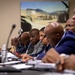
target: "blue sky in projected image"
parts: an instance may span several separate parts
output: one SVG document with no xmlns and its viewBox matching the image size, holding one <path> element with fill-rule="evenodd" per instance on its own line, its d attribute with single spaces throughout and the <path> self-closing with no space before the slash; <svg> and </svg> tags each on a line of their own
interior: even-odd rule
<svg viewBox="0 0 75 75">
<path fill-rule="evenodd" d="M 64 4 L 60 1 L 54 2 L 56 1 L 51 2 L 53 1 L 49 2 L 21 2 L 21 9 L 28 9 L 26 8 L 35 9 L 42 9 L 44 11 L 48 12 L 52 12 L 56 11 L 65 10 L 66 8 Z M 65 3 L 69 4 L 68 3 L 67 0 Z"/>
</svg>

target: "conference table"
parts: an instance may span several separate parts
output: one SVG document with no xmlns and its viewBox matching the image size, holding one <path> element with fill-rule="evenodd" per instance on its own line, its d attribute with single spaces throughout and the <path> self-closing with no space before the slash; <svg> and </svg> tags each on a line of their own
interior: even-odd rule
<svg viewBox="0 0 75 75">
<path fill-rule="evenodd" d="M 45 68 L 46 69 L 40 67 L 40 68 L 34 68 L 34 65 L 32 65 L 30 64 L 32 62 L 30 61 L 29 65 L 31 65 L 31 67 L 30 68 L 24 68 L 24 66 L 28 67 L 28 64 L 22 62 L 19 62 L 19 61 L 17 63 L 15 63 L 15 65 L 19 65 L 18 68 L 22 67 L 21 69 L 16 69 L 15 67 L 12 67 L 14 63 L 13 64 L 7 64 L 7 63 L 6 64 L 3 64 L 3 66 L 1 67 L 1 63 L 0 63 L 0 75 L 75 75 L 75 71 L 74 72 L 68 71 L 68 72 L 57 72 L 56 69 L 53 69 L 53 68 Z M 16 58 L 15 56 L 9 53 L 9 56 L 8 57 L 11 56 L 11 57 L 15 57 Z M 46 65 L 49 65 L 51 67 L 51 65 L 48 64 L 45 65 L 45 67 L 46 67 Z M 11 61 L 10 63 L 15 61 Z M 22 66 L 23 64 L 24 66 Z M 8 62 L 9 63 L 9 62 Z M 26 65 L 27 65 L 27 66 Z M 17 67 L 17 66 L 16 67 Z"/>
<path fill-rule="evenodd" d="M 21 69 L 17 71 L 7 71 L 1 72 L 1 69 L 0 71 L 0 75 L 75 75 L 75 73 L 72 73 L 68 72 L 70 73 L 64 72 L 58 72 L 54 69 L 39 69 L 35 68 L 37 69 L 33 68 L 28 68 L 30 69 Z M 8 68 L 7 67 L 7 69 L 8 69 Z M 14 68 L 14 70 L 15 70 L 15 69 Z"/>
<path fill-rule="evenodd" d="M 75 75 L 75 74 L 69 73 L 62 73 L 56 72 L 44 71 L 31 70 L 23 70 L 20 72 L 2 72 L 4 73 L 0 72 L 0 75 Z"/>
<path fill-rule="evenodd" d="M 20 72 L 0 72 L 0 75 L 75 75 L 75 74 L 63 73 L 53 72 L 47 71 L 43 71 L 31 70 L 23 70 Z"/>
<path fill-rule="evenodd" d="M 0 75 L 52 75 L 50 72 L 42 71 L 30 70 L 23 70 L 20 72 L 10 72 L 0 73 Z"/>
</svg>

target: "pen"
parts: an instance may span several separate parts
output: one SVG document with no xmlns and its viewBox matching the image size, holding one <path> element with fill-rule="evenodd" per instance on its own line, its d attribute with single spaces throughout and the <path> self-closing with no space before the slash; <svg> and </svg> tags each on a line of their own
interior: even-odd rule
<svg viewBox="0 0 75 75">
<path fill-rule="evenodd" d="M 60 64 L 61 64 L 61 60 L 58 60 L 55 64 L 56 66 Z M 70 56 L 68 55 L 67 54 L 64 58 L 64 61 Z"/>
<path fill-rule="evenodd" d="M 59 59 L 55 64 L 56 66 L 60 64 L 61 62 Z"/>
</svg>

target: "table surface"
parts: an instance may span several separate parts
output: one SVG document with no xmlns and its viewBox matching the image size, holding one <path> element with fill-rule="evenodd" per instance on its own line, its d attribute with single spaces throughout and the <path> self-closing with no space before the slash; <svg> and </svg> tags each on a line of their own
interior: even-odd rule
<svg viewBox="0 0 75 75">
<path fill-rule="evenodd" d="M 24 69 L 26 70 L 21 70 L 21 72 L 0 72 L 0 75 L 75 75 L 75 74 L 65 73 L 60 73 L 51 71 L 45 70 L 28 70 Z"/>
</svg>

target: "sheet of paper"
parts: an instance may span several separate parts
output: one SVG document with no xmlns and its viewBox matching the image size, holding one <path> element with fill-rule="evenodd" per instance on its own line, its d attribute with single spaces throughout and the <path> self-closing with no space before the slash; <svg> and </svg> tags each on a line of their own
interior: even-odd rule
<svg viewBox="0 0 75 75">
<path fill-rule="evenodd" d="M 44 69 L 46 68 L 51 69 L 49 68 L 54 68 L 55 70 L 56 66 L 55 63 L 37 63 L 35 66 L 35 68 L 44 68 Z"/>
<path fill-rule="evenodd" d="M 43 61 L 39 60 L 36 60 L 32 61 L 34 60 L 30 60 L 26 63 L 29 64 L 34 65 L 32 64 L 36 65 L 37 63 L 41 63 Z"/>
<path fill-rule="evenodd" d="M 32 65 L 27 65 L 23 63 L 19 64 L 16 64 L 11 66 L 17 69 L 27 69 L 33 67 Z"/>
<path fill-rule="evenodd" d="M 35 65 L 35 68 L 44 68 L 42 69 L 47 68 L 56 68 L 56 67 L 55 63 L 44 63 L 40 60 L 36 60 L 32 61 L 34 60 L 29 60 L 27 64 Z"/>
<path fill-rule="evenodd" d="M 18 59 L 18 57 L 17 57 L 13 54 L 9 52 L 7 52 L 7 59 L 9 57 Z"/>
</svg>

